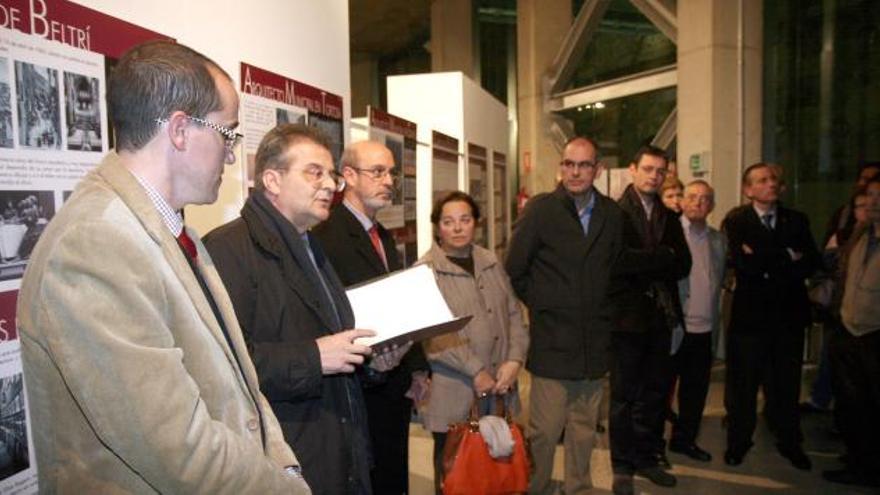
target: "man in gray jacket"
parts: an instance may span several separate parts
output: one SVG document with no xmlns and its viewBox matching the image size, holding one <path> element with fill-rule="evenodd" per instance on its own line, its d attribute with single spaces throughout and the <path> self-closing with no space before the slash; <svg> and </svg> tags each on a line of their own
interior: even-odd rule
<svg viewBox="0 0 880 495">
<path fill-rule="evenodd" d="M 623 212 L 617 204 L 596 190 L 592 182 L 601 175 L 602 167 L 597 159 L 598 147 L 588 137 L 575 137 L 566 144 L 559 167 L 561 181 L 554 192 L 537 195 L 528 203 L 514 230 L 506 264 L 515 291 L 529 309 L 531 342 L 526 366 L 532 375 L 528 432 L 535 469 L 530 484 L 530 493 L 551 493 L 550 481 L 556 443 L 565 428 L 565 493 L 571 495 L 585 493 L 591 488 L 590 461 L 602 392 L 602 378 L 607 371 L 611 321 L 606 297 L 611 271 L 622 245 Z"/>
<path fill-rule="evenodd" d="M 684 337 L 674 359 L 675 374 L 678 379 L 678 418 L 673 427 L 669 450 L 703 462 L 711 461 L 711 455 L 696 444 L 708 390 L 712 360 L 712 337 L 720 325 L 720 295 L 725 271 L 726 253 L 726 240 L 723 234 L 707 224 L 707 218 L 714 208 L 714 189 L 704 180 L 694 180 L 686 186 L 682 202 L 682 215 L 680 219 L 692 260 L 689 276 L 681 279 L 678 284 L 685 325 Z"/>
</svg>

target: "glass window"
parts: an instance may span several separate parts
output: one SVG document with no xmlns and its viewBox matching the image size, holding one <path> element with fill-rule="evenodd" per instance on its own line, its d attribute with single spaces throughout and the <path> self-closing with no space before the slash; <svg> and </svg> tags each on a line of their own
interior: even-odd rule
<svg viewBox="0 0 880 495">
<path fill-rule="evenodd" d="M 586 86 L 674 64 L 677 59 L 676 45 L 656 28 L 652 22 L 627 0 L 612 0 L 591 39 L 579 66 L 576 70 L 570 89 Z"/>
<path fill-rule="evenodd" d="M 780 163 L 785 169 L 786 191 L 783 200 L 809 214 L 817 239 L 821 236 L 833 210 L 848 200 L 860 162 L 880 160 L 880 66 L 880 2 L 873 0 L 776 0 L 764 2 L 764 82 L 763 149 L 765 158 Z"/>
<path fill-rule="evenodd" d="M 573 122 L 576 134 L 588 136 L 599 143 L 604 161 L 609 166 L 626 166 L 635 154 L 639 147 L 650 142 L 676 104 L 676 87 L 672 87 L 597 103 L 567 110 L 560 113 Z"/>
</svg>

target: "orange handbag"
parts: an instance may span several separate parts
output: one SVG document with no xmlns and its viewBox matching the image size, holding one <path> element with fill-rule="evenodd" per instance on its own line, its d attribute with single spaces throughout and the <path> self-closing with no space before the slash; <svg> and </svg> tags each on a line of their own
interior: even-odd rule
<svg viewBox="0 0 880 495">
<path fill-rule="evenodd" d="M 515 445 L 511 456 L 497 459 L 491 457 L 488 447 L 480 433 L 476 398 L 472 406 L 467 422 L 456 423 L 449 426 L 443 457 L 445 475 L 442 484 L 443 495 L 485 495 L 516 494 L 527 492 L 530 466 L 527 449 L 521 427 L 513 422 L 505 402 L 500 396 L 495 396 L 496 415 L 505 418 L 511 430 Z"/>
</svg>

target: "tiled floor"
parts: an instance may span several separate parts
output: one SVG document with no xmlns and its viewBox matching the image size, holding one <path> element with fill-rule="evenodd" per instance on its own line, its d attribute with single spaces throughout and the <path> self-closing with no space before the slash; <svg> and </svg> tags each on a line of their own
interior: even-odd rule
<svg viewBox="0 0 880 495">
<path fill-rule="evenodd" d="M 837 457 L 842 451 L 842 445 L 838 438 L 829 431 L 830 416 L 825 414 L 803 416 L 802 423 L 805 439 L 804 447 L 814 464 L 811 472 L 798 471 L 776 452 L 773 437 L 760 419 L 755 436 L 755 445 L 740 466 L 733 468 L 723 464 L 723 453 L 725 445 L 721 419 L 723 415 L 723 367 L 718 366 L 713 372 L 713 380 L 703 423 L 699 445 L 713 454 L 711 463 L 702 463 L 674 454 L 668 455 L 674 467 L 671 472 L 678 477 L 678 485 L 674 488 L 658 487 L 643 479 L 636 478 L 637 492 L 644 494 L 715 494 L 719 495 L 786 494 L 813 494 L 856 495 L 880 493 L 876 490 L 851 488 L 826 482 L 821 477 L 822 470 L 839 468 Z M 410 486 L 412 495 L 430 495 L 433 489 L 432 452 L 432 438 L 419 425 L 413 424 L 411 428 L 410 453 Z M 607 434 L 600 438 L 592 457 L 593 494 L 609 493 L 612 484 Z M 556 450 L 554 480 L 561 480 L 564 451 L 561 445 Z M 527 393 L 528 378 L 521 383 Z"/>
</svg>

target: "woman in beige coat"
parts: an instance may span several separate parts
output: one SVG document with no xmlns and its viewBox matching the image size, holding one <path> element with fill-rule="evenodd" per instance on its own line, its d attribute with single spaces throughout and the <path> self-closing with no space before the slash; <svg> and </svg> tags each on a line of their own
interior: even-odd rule
<svg viewBox="0 0 880 495">
<path fill-rule="evenodd" d="M 516 384 L 517 375 L 525 360 L 529 339 L 518 304 L 503 266 L 491 251 L 473 244 L 474 230 L 480 216 L 479 208 L 470 196 L 462 192 L 452 192 L 435 203 L 431 216 L 437 242 L 417 263 L 429 265 L 434 272 L 439 288 L 455 316 L 473 315 L 473 319 L 462 330 L 430 339 L 425 344 L 425 351 L 432 370 L 430 397 L 424 415 L 424 427 L 433 433 L 434 443 L 435 486 L 439 488 L 442 477 L 442 460 L 448 424 L 465 420 L 475 396 L 509 393 L 508 402 L 515 412 L 519 405 Z"/>
</svg>

